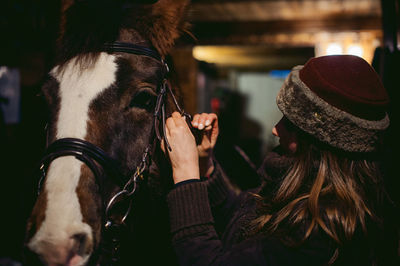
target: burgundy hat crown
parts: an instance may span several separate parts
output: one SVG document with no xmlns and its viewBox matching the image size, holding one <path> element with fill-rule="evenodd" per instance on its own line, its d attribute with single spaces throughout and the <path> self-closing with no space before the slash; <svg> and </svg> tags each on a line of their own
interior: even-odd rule
<svg viewBox="0 0 400 266">
<path fill-rule="evenodd" d="M 342 110 L 350 113 L 356 116 L 367 119 L 381 119 L 385 116 L 385 111 L 389 102 L 388 96 L 379 77 L 372 67 L 364 60 L 360 57 L 348 55 L 340 56 L 327 56 L 311 59 L 305 65 L 299 72 L 300 78 L 310 89 L 325 101 Z"/>
<path fill-rule="evenodd" d="M 390 123 L 386 112 L 389 102 L 387 93 L 378 75 L 370 65 L 360 57 L 349 55 L 336 55 L 312 58 L 303 66 L 298 66 L 294 68 L 286 80 L 277 97 L 277 104 L 279 108 L 287 118 L 301 129 L 333 147 L 352 152 L 370 152 L 375 150 L 380 136 Z"/>
</svg>

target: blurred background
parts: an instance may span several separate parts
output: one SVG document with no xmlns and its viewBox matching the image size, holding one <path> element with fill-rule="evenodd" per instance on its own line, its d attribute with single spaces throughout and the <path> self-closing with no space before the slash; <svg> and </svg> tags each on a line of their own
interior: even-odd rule
<svg viewBox="0 0 400 266">
<path fill-rule="evenodd" d="M 363 58 L 372 65 L 381 77 L 392 101 L 390 112 L 392 124 L 388 134 L 387 161 L 389 191 L 399 203 L 399 183 L 394 166 L 398 140 L 396 107 L 399 103 L 399 83 L 398 74 L 400 70 L 399 49 L 399 0 L 192 0 L 188 16 L 191 26 L 191 35 L 186 34 L 180 38 L 171 54 L 171 61 L 183 92 L 185 108 L 189 113 L 214 112 L 219 115 L 221 132 L 216 151 L 216 155 L 223 167 L 242 190 L 259 184 L 254 170 L 260 165 L 265 154 L 278 144 L 270 132 L 281 117 L 275 103 L 276 94 L 292 67 L 305 64 L 310 57 L 334 54 L 353 54 Z M 53 66 L 55 40 L 59 28 L 60 10 L 74 0 L 1 0 L 0 7 L 0 124 L 1 177 L 2 225 L 13 237 L 1 242 L 0 257 L 17 257 L 17 241 L 23 234 L 24 218 L 29 209 L 20 203 L 25 195 L 34 193 L 35 181 L 30 178 L 33 169 L 42 154 L 45 143 L 46 106 L 39 94 L 41 85 L 48 72 Z"/>
</svg>

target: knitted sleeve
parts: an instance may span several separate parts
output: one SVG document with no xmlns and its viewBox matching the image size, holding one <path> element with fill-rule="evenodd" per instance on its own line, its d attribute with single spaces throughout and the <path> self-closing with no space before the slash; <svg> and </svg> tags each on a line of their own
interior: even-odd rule
<svg viewBox="0 0 400 266">
<path fill-rule="evenodd" d="M 204 181 L 185 184 L 174 189 L 169 193 L 167 199 L 170 212 L 171 229 L 173 237 L 173 245 L 177 255 L 180 265 L 265 265 L 262 246 L 258 241 L 246 242 L 242 247 L 238 247 L 228 250 L 223 250 L 223 245 L 214 227 L 214 222 L 208 198 L 207 185 Z"/>
<path fill-rule="evenodd" d="M 219 164 L 217 160 L 214 159 L 214 171 L 210 176 L 204 183 L 206 184 L 208 193 L 208 198 L 210 205 L 215 224 L 215 228 L 220 235 L 235 213 L 238 209 L 240 205 L 245 198 L 245 193 L 235 190 L 222 168 Z"/>
</svg>

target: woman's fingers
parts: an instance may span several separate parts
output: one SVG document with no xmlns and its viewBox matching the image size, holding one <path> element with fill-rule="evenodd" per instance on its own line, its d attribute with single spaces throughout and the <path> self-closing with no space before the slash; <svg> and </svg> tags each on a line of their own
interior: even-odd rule
<svg viewBox="0 0 400 266">
<path fill-rule="evenodd" d="M 203 138 L 201 146 L 208 146 L 210 143 L 212 148 L 215 144 L 218 133 L 218 118 L 216 114 L 212 113 L 203 113 L 194 115 L 192 122 L 193 127 L 203 131 L 207 132 L 207 134 L 203 135 Z M 170 138 L 172 133 L 180 135 L 182 137 L 189 134 L 190 130 L 186 122 L 184 117 L 178 112 L 173 112 L 171 117 L 167 119 L 166 126 L 166 133 L 168 138 Z M 192 134 L 189 135 L 192 137 Z"/>
<path fill-rule="evenodd" d="M 186 124 L 184 117 L 181 116 L 180 113 L 176 112 L 173 112 L 171 116 L 166 121 L 166 128 L 169 134 L 170 132 L 170 131 L 177 128 L 178 127 L 185 126 Z"/>
<path fill-rule="evenodd" d="M 203 113 L 201 114 L 196 114 L 193 118 L 192 123 L 193 127 L 198 128 L 196 129 L 203 130 L 205 128 L 205 124 L 207 113 Z"/>
<path fill-rule="evenodd" d="M 192 126 L 196 128 L 198 128 L 199 121 L 200 115 L 201 114 L 195 114 L 193 117 L 192 122 Z"/>
<path fill-rule="evenodd" d="M 201 130 L 205 128 L 206 127 L 211 125 L 211 122 L 209 118 L 209 114 L 207 113 L 203 113 L 200 115 L 199 122 L 199 130 Z"/>
<path fill-rule="evenodd" d="M 171 164 L 173 171 L 173 177 L 175 183 L 188 179 L 193 178 L 199 178 L 198 153 L 196 145 L 195 140 L 184 118 L 178 112 L 174 112 L 171 117 L 167 119 L 166 124 L 166 132 L 169 143 L 171 147 L 171 150 L 167 151 Z"/>
<path fill-rule="evenodd" d="M 183 137 L 185 136 L 194 138 L 185 120 L 185 117 L 181 116 L 181 114 L 177 112 L 174 112 L 166 121 L 166 135 L 168 139 L 173 137 L 178 138 Z"/>
<path fill-rule="evenodd" d="M 214 128 L 218 126 L 218 121 L 217 121 L 218 119 L 216 114 L 212 113 L 211 113 L 206 117 L 205 124 L 205 130 L 212 130 L 210 129 Z"/>
<path fill-rule="evenodd" d="M 200 114 L 197 114 L 193 117 L 192 124 L 194 127 L 200 130 L 206 129 L 204 130 L 210 130 L 212 127 L 213 122 L 217 119 L 217 118 L 216 114 L 212 113 L 204 113 Z"/>
<path fill-rule="evenodd" d="M 166 121 L 166 125 L 165 127 L 166 131 L 165 133 L 167 137 L 167 139 L 170 135 L 171 128 L 172 129 L 176 127 L 175 122 L 173 117 L 169 117 L 169 119 L 168 117 Z"/>
<path fill-rule="evenodd" d="M 187 125 L 185 121 L 185 119 L 181 114 L 177 112 L 173 112 L 171 116 L 173 120 L 176 127 L 180 127 L 185 126 L 187 127 Z"/>
</svg>

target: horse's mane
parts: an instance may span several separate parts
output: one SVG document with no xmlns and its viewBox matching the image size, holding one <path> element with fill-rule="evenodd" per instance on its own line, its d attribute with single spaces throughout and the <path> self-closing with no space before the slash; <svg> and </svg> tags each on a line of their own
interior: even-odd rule
<svg viewBox="0 0 400 266">
<path fill-rule="evenodd" d="M 152 46 L 156 48 L 161 55 L 165 56 L 173 45 L 176 38 L 183 32 L 187 32 L 188 24 L 184 22 L 181 15 L 187 6 L 186 1 L 176 0 L 162 0 L 153 5 L 135 4 L 125 0 L 75 0 L 75 3 L 65 10 L 62 15 L 60 33 L 57 43 L 57 58 L 56 63 L 61 66 L 74 57 L 78 56 L 78 62 L 85 65 L 90 64 L 95 61 L 102 50 L 105 43 L 112 42 L 118 38 L 121 29 L 131 30 L 135 30 L 144 38 L 150 41 Z"/>
</svg>

